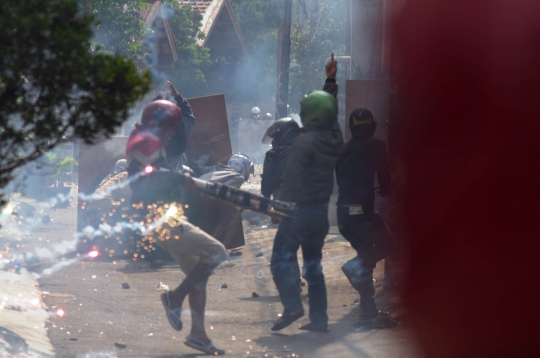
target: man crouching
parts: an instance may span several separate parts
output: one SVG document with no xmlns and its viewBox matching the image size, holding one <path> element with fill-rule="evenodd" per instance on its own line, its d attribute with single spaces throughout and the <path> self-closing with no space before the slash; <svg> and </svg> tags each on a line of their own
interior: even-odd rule
<svg viewBox="0 0 540 358">
<path fill-rule="evenodd" d="M 204 330 L 204 318 L 207 280 L 215 268 L 228 257 L 225 247 L 215 239 L 197 227 L 189 223 L 183 215 L 183 208 L 181 204 L 185 202 L 185 187 L 196 188 L 190 178 L 179 172 L 172 171 L 168 169 L 165 147 L 172 138 L 185 141 L 183 120 L 181 110 L 171 102 L 159 100 L 153 102 L 144 109 L 142 116 L 142 124 L 137 126 L 130 135 L 127 146 L 128 168 L 133 193 L 131 200 L 132 206 L 139 210 L 139 214 L 146 228 L 146 233 L 141 246 L 151 249 L 155 245 L 168 252 L 179 264 L 182 271 L 187 275 L 183 282 L 174 290 L 162 294 L 161 298 L 169 322 L 176 331 L 182 330 L 181 314 L 183 301 L 188 295 L 192 318 L 191 332 L 184 340 L 185 345 L 212 355 L 224 355 L 225 351 L 214 346 Z"/>
</svg>

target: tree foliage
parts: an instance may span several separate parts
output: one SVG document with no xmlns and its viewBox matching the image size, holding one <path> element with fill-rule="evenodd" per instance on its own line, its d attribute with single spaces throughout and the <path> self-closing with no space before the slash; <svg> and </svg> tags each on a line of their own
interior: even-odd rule
<svg viewBox="0 0 540 358">
<path fill-rule="evenodd" d="M 95 28 L 93 41 L 102 46 L 106 50 L 119 53 L 134 60 L 143 55 L 145 51 L 142 40 L 146 37 L 150 30 L 146 26 L 140 14 L 141 7 L 149 6 L 149 4 L 134 0 L 92 0 L 85 3 L 84 7 L 96 18 L 97 22 Z"/>
<path fill-rule="evenodd" d="M 251 100 L 255 106 L 257 100 L 266 99 L 275 95 L 277 71 L 277 39 L 278 17 L 278 8 L 279 0 L 232 0 L 233 7 L 245 39 L 248 50 L 248 55 L 242 61 L 240 67 L 242 71 L 240 78 L 242 82 L 241 86 L 244 90 L 243 95 L 246 100 Z"/>
<path fill-rule="evenodd" d="M 300 99 L 309 91 L 320 87 L 324 78 L 324 61 L 333 51 L 337 55 L 345 55 L 346 28 L 347 0 L 318 0 L 318 12 L 310 12 L 310 4 L 315 0 L 294 0 L 291 36 L 291 66 L 290 71 L 289 102 L 293 110 L 298 111 Z M 277 46 L 278 8 L 280 0 L 231 0 L 240 23 L 250 53 L 246 61 L 246 78 L 249 83 L 256 83 L 255 87 L 263 96 L 269 93 L 275 94 L 275 86 L 277 75 Z"/>
<path fill-rule="evenodd" d="M 346 24 L 344 20 L 347 13 L 347 2 L 343 0 L 318 0 L 318 11 L 310 13 L 306 5 L 309 1 L 295 0 L 298 5 L 294 7 L 294 17 L 291 32 L 291 60 L 292 64 L 290 72 L 289 97 L 289 102 L 294 112 L 299 112 L 299 103 L 305 94 L 311 90 L 320 89 L 325 78 L 324 63 L 333 51 L 336 56 L 345 55 Z M 299 21 L 303 18 L 308 18 L 308 21 Z"/>
<path fill-rule="evenodd" d="M 138 74 L 135 65 L 120 55 L 93 51 L 91 45 L 92 29 L 96 21 L 91 14 L 79 14 L 77 2 L 72 0 L 5 0 L 0 3 L 0 12 L 3 16 L 0 26 L 0 51 L 3 55 L 0 61 L 0 143 L 0 188 L 4 188 L 11 178 L 14 170 L 64 142 L 79 138 L 90 144 L 97 137 L 109 137 L 128 118 L 130 107 L 149 90 L 150 80 L 149 73 Z"/>
<path fill-rule="evenodd" d="M 174 35 L 179 59 L 172 68 L 165 71 L 165 76 L 175 83 L 176 88 L 184 95 L 189 96 L 196 96 L 206 94 L 207 76 L 213 64 L 209 49 L 198 45 L 196 41 L 204 39 L 204 33 L 200 31 L 202 16 L 189 5 L 183 6 L 179 5 L 178 1 L 170 0 L 165 0 L 169 8 L 169 19 Z"/>
<path fill-rule="evenodd" d="M 192 96 L 206 94 L 207 80 L 214 62 L 208 49 L 198 45 L 196 41 L 204 39 L 204 34 L 200 30 L 202 16 L 189 5 L 183 6 L 176 0 L 165 0 L 163 5 L 167 19 L 172 29 L 179 59 L 171 68 L 158 68 L 152 65 L 152 61 L 148 61 L 155 85 L 163 85 L 166 79 L 174 82 L 177 89 L 185 95 Z M 133 59 L 142 59 L 157 56 L 152 42 L 158 39 L 152 29 L 147 27 L 141 15 L 141 9 L 151 7 L 150 3 L 134 0 L 79 0 L 81 7 L 95 16 L 96 20 L 94 43 L 100 45 L 102 50 L 119 53 Z"/>
</svg>

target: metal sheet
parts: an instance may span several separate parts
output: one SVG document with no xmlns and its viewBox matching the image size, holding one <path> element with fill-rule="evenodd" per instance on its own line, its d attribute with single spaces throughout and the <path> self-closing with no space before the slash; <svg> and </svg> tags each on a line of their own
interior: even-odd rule
<svg viewBox="0 0 540 358">
<path fill-rule="evenodd" d="M 194 115 L 197 120 L 196 124 L 188 140 L 190 154 L 196 159 L 204 154 L 210 154 L 211 156 L 209 164 L 226 163 L 232 154 L 232 150 L 224 94 L 220 94 L 209 96 L 193 98 L 188 100 L 192 108 Z"/>
<path fill-rule="evenodd" d="M 120 159 L 125 159 L 125 150 L 127 142 L 127 137 L 111 137 L 113 138 L 99 140 L 96 144 L 90 145 L 81 143 L 79 147 L 79 160 L 78 187 L 79 193 L 89 193 L 93 192 L 102 179 L 114 170 L 115 163 Z"/>
<path fill-rule="evenodd" d="M 99 140 L 96 144 L 90 145 L 81 143 L 79 147 L 78 189 L 79 194 L 90 194 L 94 192 L 96 188 L 100 183 L 109 173 L 113 172 L 116 161 L 120 159 L 125 159 L 125 149 L 128 137 L 111 137 L 113 138 Z M 103 214 L 107 213 L 96 210 L 91 211 L 83 209 L 87 207 L 87 203 L 78 199 L 77 216 L 77 231 L 80 232 L 87 226 L 97 227 Z M 78 250 L 86 250 L 95 245 L 100 246 L 100 237 L 93 241 L 83 242 L 78 242 L 77 246 Z M 110 246 L 114 243 L 112 238 L 107 246 Z M 125 205 L 129 204 L 129 198 L 126 198 Z"/>
<path fill-rule="evenodd" d="M 225 98 L 223 94 L 188 99 L 197 120 L 196 124 L 188 140 L 190 154 L 196 159 L 203 154 L 210 154 L 210 160 L 209 164 L 226 163 L 232 154 L 232 148 L 226 109 Z M 220 211 L 213 211 L 218 215 L 225 215 L 230 214 L 233 218 L 231 224 L 240 229 L 236 231 L 232 238 L 226 247 L 229 249 L 239 247 L 245 245 L 245 240 L 240 216 L 232 215 L 237 208 L 229 205 L 219 205 Z M 210 200 L 207 205 L 217 205 Z"/>
</svg>

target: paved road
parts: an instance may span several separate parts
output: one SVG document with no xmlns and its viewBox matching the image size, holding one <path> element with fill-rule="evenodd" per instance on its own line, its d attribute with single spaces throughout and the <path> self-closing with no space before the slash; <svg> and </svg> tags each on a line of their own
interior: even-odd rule
<svg viewBox="0 0 540 358">
<path fill-rule="evenodd" d="M 166 320 L 156 287 L 159 281 L 174 287 L 185 277 L 174 263 L 169 263 L 160 269 L 150 269 L 147 262 L 122 259 L 115 261 L 101 259 L 89 260 L 69 254 L 75 222 L 75 207 L 51 212 L 52 223 L 38 225 L 31 234 L 21 236 L 22 250 L 35 251 L 38 246 L 41 250 L 41 263 L 27 268 L 42 275 L 38 281 L 43 299 L 41 312 L 48 312 L 46 325 L 47 331 L 35 329 L 41 343 L 47 332 L 57 357 L 198 357 L 197 352 L 183 345 L 182 340 L 187 333 L 174 331 Z M 277 334 L 272 334 L 270 328 L 282 309 L 269 269 L 270 250 L 275 229 L 262 230 L 245 225 L 247 246 L 242 248 L 243 256 L 222 264 L 209 281 L 208 291 L 206 327 L 215 344 L 227 350 L 229 357 L 419 357 L 411 342 L 411 333 L 405 324 L 395 329 L 385 330 L 361 331 L 353 327 L 358 310 L 357 296 L 339 269 L 343 263 L 354 256 L 352 249 L 336 235 L 329 235 L 324 250 L 323 266 L 328 288 L 330 327 L 329 333 L 314 333 L 301 331 L 297 328 L 308 321 L 306 317 Z M 378 303 L 402 319 L 404 313 L 398 295 L 390 293 L 379 294 Z M 380 289 L 383 265 L 378 265 L 375 276 Z M 23 322 L 31 312 L 23 310 L 15 312 Z M 183 317 L 184 327 L 190 327 L 189 313 L 185 310 Z M 19 329 L 21 339 L 32 342 L 32 336 Z M 27 300 L 37 294 L 22 292 L 20 300 Z M 67 265 L 50 274 L 43 269 Z M 55 259 L 46 259 L 47 253 L 44 248 L 55 254 Z M 255 278 L 258 270 L 265 272 L 262 279 Z M 62 318 L 54 314 L 60 309 L 66 312 Z M 32 356 L 33 350 L 28 353 L 18 353 L 20 357 Z M 4 314 L 8 310 L 0 309 L 0 323 Z M 121 288 L 123 282 L 129 283 L 130 289 Z M 252 298 L 253 291 L 261 297 Z M 47 356 L 47 351 L 43 350 L 40 356 Z M 11 317 L 12 325 L 18 320 Z M 12 297 L 18 297 L 18 293 L 13 292 Z M 229 288 L 221 288 L 224 282 Z M 67 252 L 63 257 L 57 253 Z"/>
</svg>

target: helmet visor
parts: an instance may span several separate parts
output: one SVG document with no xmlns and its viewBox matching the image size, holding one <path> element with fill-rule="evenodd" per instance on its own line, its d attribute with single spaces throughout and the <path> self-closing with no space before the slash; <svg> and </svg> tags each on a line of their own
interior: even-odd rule
<svg viewBox="0 0 540 358">
<path fill-rule="evenodd" d="M 272 141 L 276 133 L 277 129 L 275 125 L 273 123 L 267 130 L 264 135 L 262 141 L 263 144 L 270 144 Z"/>
</svg>

